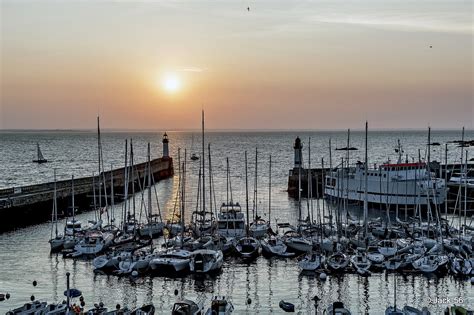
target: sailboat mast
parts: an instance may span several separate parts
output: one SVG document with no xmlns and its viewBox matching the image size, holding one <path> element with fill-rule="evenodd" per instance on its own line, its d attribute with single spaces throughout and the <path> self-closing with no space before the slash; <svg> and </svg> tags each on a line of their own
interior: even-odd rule
<svg viewBox="0 0 474 315">
<path fill-rule="evenodd" d="M 147 154 L 147 167 L 148 175 L 147 173 L 148 181 L 148 212 L 149 222 L 151 225 L 152 218 L 152 205 L 151 186 L 151 170 L 150 143 L 148 143 Z M 150 232 L 151 230 L 151 226 L 150 227 Z"/>
<path fill-rule="evenodd" d="M 75 221 L 75 198 L 74 181 L 74 175 L 72 175 L 71 187 L 72 193 L 72 214 L 73 220 L 72 218 L 73 224 L 73 237 L 75 234 L 75 229 L 74 225 Z"/>
<path fill-rule="evenodd" d="M 53 208 L 55 224 L 55 234 L 56 238 L 58 235 L 58 231 L 57 218 L 58 218 L 57 213 L 57 194 L 56 177 L 56 169 L 54 169 L 54 193 Z"/>
<path fill-rule="evenodd" d="M 368 175 L 367 177 L 368 169 L 368 123 L 366 120 L 365 131 L 365 153 L 364 180 L 365 184 L 364 193 L 364 218 L 365 236 L 367 239 L 368 235 L 368 224 L 367 220 L 368 212 Z"/>
<path fill-rule="evenodd" d="M 186 170 L 186 166 L 187 152 L 185 148 L 184 160 L 181 177 L 181 228 L 181 248 L 183 248 L 184 242 L 183 243 L 184 237 L 184 230 L 185 230 L 184 226 L 185 202 L 185 186 Z"/>
<path fill-rule="evenodd" d="M 226 161 L 226 205 L 229 205 L 229 160 L 227 156 Z"/>
<path fill-rule="evenodd" d="M 210 143 L 208 143 L 208 157 L 209 175 L 209 188 L 210 204 L 209 202 L 211 216 L 211 218 L 213 213 L 212 200 L 213 192 L 212 177 L 212 173 L 211 156 Z"/>
<path fill-rule="evenodd" d="M 254 197 L 254 209 L 255 221 L 257 220 L 258 214 L 258 196 L 257 187 L 258 181 L 257 183 L 258 171 L 258 151 L 256 147 L 255 164 L 255 178 Z"/>
<path fill-rule="evenodd" d="M 102 206 L 102 197 L 100 180 L 101 172 L 101 152 L 100 145 L 101 147 L 100 132 L 100 119 L 98 115 L 97 118 L 97 131 L 98 139 L 97 137 L 98 143 L 98 179 L 99 179 L 98 183 L 99 193 L 98 197 L 99 205 L 99 213 L 100 213 Z"/>
<path fill-rule="evenodd" d="M 205 213 L 205 168 L 205 144 L 204 125 L 204 110 L 202 110 L 202 204 L 203 208 L 202 209 L 203 213 Z"/>
<path fill-rule="evenodd" d="M 246 236 L 249 237 L 249 207 L 248 188 L 248 180 L 247 155 L 247 151 L 245 151 L 245 179 L 246 197 L 246 218 L 247 216 L 246 225 L 247 225 L 246 232 Z"/>
<path fill-rule="evenodd" d="M 268 223 L 270 227 L 271 225 L 271 176 L 272 158 L 270 154 L 269 161 L 269 191 L 268 214 Z"/>
<path fill-rule="evenodd" d="M 125 159 L 124 172 L 124 196 L 123 209 L 123 213 L 122 222 L 124 230 L 125 230 L 125 223 L 127 222 L 128 214 L 127 208 L 128 202 L 128 191 L 129 177 L 127 159 L 128 161 L 128 143 L 126 138 L 125 140 L 125 156 L 124 161 Z"/>
</svg>

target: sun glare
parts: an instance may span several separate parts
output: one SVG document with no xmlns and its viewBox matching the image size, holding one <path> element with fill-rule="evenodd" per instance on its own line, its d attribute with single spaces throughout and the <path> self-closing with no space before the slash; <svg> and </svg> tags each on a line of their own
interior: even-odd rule
<svg viewBox="0 0 474 315">
<path fill-rule="evenodd" d="M 176 75 L 172 74 L 167 74 L 163 79 L 163 87 L 166 92 L 173 93 L 178 91 L 181 87 L 181 82 L 179 78 Z"/>
</svg>

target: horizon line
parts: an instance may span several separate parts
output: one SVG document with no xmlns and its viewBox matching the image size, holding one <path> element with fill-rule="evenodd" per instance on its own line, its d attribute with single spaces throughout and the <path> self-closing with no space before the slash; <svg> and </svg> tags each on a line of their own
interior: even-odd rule
<svg viewBox="0 0 474 315">
<path fill-rule="evenodd" d="M 302 129 L 292 129 L 288 128 L 274 129 L 257 129 L 251 128 L 247 129 L 243 128 L 233 128 L 229 129 L 213 128 L 209 128 L 204 131 L 209 132 L 286 132 L 346 132 L 350 129 L 352 131 L 365 131 L 364 128 L 346 128 L 324 129 L 310 129 L 306 128 Z M 101 128 L 101 131 L 112 132 L 188 132 L 201 132 L 201 128 L 181 128 L 159 129 L 147 129 L 125 128 Z M 0 129 L 0 132 L 88 132 L 97 132 L 97 129 L 93 128 L 74 128 L 64 129 L 60 128 L 54 129 L 36 129 L 14 128 L 9 128 L 7 129 Z M 429 128 L 376 128 L 368 129 L 372 131 L 427 131 Z M 461 131 L 463 128 L 431 128 L 431 131 Z M 474 131 L 474 129 L 465 128 L 465 131 Z"/>
</svg>

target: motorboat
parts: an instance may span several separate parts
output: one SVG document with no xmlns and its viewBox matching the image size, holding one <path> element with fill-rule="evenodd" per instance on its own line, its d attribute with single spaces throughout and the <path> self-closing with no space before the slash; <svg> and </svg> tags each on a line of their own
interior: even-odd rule
<svg viewBox="0 0 474 315">
<path fill-rule="evenodd" d="M 288 252 L 287 249 L 288 249 L 286 245 L 279 237 L 275 236 L 268 236 L 270 237 L 266 237 L 261 240 L 262 252 L 265 255 L 269 256 L 290 257 L 294 256 L 295 254 L 291 252 Z"/>
<path fill-rule="evenodd" d="M 300 268 L 304 271 L 314 271 L 318 269 L 323 267 L 325 262 L 325 256 L 320 254 L 320 253 L 313 252 L 305 255 L 298 263 Z"/>
<path fill-rule="evenodd" d="M 190 262 L 189 264 L 191 272 L 200 273 L 206 273 L 219 270 L 222 268 L 223 262 L 223 251 L 219 250 L 200 249 L 192 252 Z"/>
<path fill-rule="evenodd" d="M 336 315 L 334 314 L 341 315 L 351 315 L 351 312 L 346 308 L 344 306 L 343 302 L 334 302 L 334 303 L 328 306 L 323 312 L 324 315 Z"/>
<path fill-rule="evenodd" d="M 171 249 L 159 255 L 155 258 L 150 261 L 149 265 L 152 271 L 156 272 L 160 272 L 168 270 L 175 272 L 180 272 L 185 270 L 189 268 L 189 264 L 191 259 L 191 252 L 181 249 Z"/>
<path fill-rule="evenodd" d="M 234 311 L 234 307 L 232 303 L 225 298 L 225 296 L 214 296 L 212 299 L 211 303 L 211 307 L 206 311 L 205 315 L 230 315 Z"/>
<path fill-rule="evenodd" d="M 178 301 L 174 303 L 171 315 L 202 315 L 202 314 L 204 310 L 202 305 L 190 300 L 184 299 Z"/>
</svg>

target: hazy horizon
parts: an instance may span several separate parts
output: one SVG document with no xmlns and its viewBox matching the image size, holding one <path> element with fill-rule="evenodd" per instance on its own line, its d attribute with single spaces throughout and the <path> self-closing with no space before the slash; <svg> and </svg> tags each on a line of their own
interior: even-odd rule
<svg viewBox="0 0 474 315">
<path fill-rule="evenodd" d="M 473 3 L 469 1 L 421 0 L 386 0 L 336 1 L 320 0 L 307 2 L 263 1 L 253 2 L 231 1 L 220 2 L 214 1 L 185 2 L 179 1 L 23 1 L 1 0 L 0 129 L 95 129 L 95 115 L 101 114 L 103 129 L 151 130 L 200 129 L 200 109 L 206 110 L 206 125 L 208 130 L 334 130 L 362 128 L 367 119 L 371 129 L 423 129 L 429 125 L 434 129 L 474 129 L 473 64 Z"/>
</svg>

